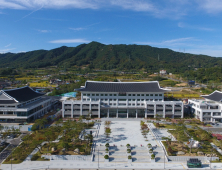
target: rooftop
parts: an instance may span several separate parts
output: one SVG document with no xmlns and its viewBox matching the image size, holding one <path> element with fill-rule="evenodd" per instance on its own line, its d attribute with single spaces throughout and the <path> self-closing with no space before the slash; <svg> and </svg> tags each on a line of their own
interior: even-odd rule
<svg viewBox="0 0 222 170">
<path fill-rule="evenodd" d="M 169 91 L 160 87 L 158 82 L 157 81 L 143 82 L 109 82 L 91 81 L 86 81 L 85 86 L 85 87 L 79 89 L 75 89 L 78 91 L 93 92 L 118 92 L 122 93 L 131 92 L 164 92 Z"/>
<path fill-rule="evenodd" d="M 34 90 L 27 86 L 21 88 L 19 88 L 8 90 L 4 90 L 0 91 L 2 92 L 6 95 L 8 99 L 4 100 L 0 100 L 0 104 L 10 104 L 18 102 L 23 102 L 39 97 L 44 95 L 42 94 L 34 91 Z"/>
<path fill-rule="evenodd" d="M 220 102 L 222 101 L 222 92 L 218 91 L 214 91 L 214 92 L 208 95 L 202 95 L 203 98 L 215 101 Z"/>
</svg>

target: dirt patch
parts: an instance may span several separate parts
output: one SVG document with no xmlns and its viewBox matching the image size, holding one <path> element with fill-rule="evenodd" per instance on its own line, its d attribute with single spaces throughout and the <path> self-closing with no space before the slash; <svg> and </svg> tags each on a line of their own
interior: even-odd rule
<svg viewBox="0 0 222 170">
<path fill-rule="evenodd" d="M 176 86 L 181 87 L 183 87 L 187 86 L 187 83 L 179 83 L 181 84 L 176 84 Z"/>
</svg>

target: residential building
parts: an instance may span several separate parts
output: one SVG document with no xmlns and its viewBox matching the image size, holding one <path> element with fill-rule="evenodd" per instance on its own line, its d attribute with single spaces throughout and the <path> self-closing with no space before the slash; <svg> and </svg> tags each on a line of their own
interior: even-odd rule
<svg viewBox="0 0 222 170">
<path fill-rule="evenodd" d="M 190 100 L 189 98 L 188 102 L 191 109 L 191 112 L 196 116 L 194 117 L 198 119 L 202 122 L 216 122 L 214 121 L 222 122 L 222 92 L 218 91 L 214 91 L 214 92 L 208 95 L 203 95 L 201 96 L 205 99 L 201 100 L 194 99 Z"/>
<path fill-rule="evenodd" d="M 45 96 L 41 93 L 39 93 L 27 86 L 23 87 L 9 90 L 0 90 L 0 122 L 30 122 L 38 118 L 39 118 L 48 112 L 51 108 L 51 99 Z"/>
<path fill-rule="evenodd" d="M 81 116 L 79 115 L 86 116 L 90 113 L 92 117 L 104 118 L 102 117 L 125 118 L 141 118 L 154 117 L 158 116 L 163 118 L 167 117 L 174 118 L 183 118 L 183 102 L 179 101 L 164 101 L 164 94 L 167 90 L 160 87 L 158 81 L 144 82 L 108 82 L 90 81 L 86 81 L 85 85 L 79 89 L 75 89 L 81 93 L 81 100 L 67 100 L 63 101 L 62 108 L 63 117 L 71 118 Z"/>
</svg>

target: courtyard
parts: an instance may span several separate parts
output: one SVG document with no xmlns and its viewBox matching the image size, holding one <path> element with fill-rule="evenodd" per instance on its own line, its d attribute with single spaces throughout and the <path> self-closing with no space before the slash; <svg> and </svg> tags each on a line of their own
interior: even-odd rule
<svg viewBox="0 0 222 170">
<path fill-rule="evenodd" d="M 155 135 L 163 137 L 167 137 L 170 135 L 167 131 L 167 130 L 155 132 L 157 134 L 154 134 L 150 129 L 147 135 L 147 139 L 146 137 L 145 139 L 141 132 L 140 121 L 142 120 L 138 120 L 132 119 L 134 120 L 118 119 L 109 119 L 111 122 L 110 126 L 111 130 L 111 132 L 110 137 L 106 138 L 105 131 L 105 121 L 102 121 L 101 124 L 97 138 L 94 138 L 94 142 L 96 142 L 96 145 L 104 145 L 108 143 L 112 146 L 126 146 L 126 144 L 130 144 L 132 146 L 147 146 L 148 142 L 149 143 L 153 146 L 158 145 L 160 144 L 156 141 L 160 139 L 158 138 L 156 139 Z M 148 123 L 148 128 L 152 128 L 153 124 L 152 123 Z"/>
</svg>

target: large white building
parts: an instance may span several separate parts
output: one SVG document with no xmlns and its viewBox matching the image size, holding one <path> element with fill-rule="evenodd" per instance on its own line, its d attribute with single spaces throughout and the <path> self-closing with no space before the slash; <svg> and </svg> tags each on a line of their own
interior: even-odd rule
<svg viewBox="0 0 222 170">
<path fill-rule="evenodd" d="M 203 100 L 195 100 L 197 99 L 188 100 L 189 105 L 191 108 L 191 112 L 195 115 L 195 119 L 196 118 L 203 122 L 216 122 L 214 121 L 222 122 L 222 92 L 218 91 L 214 91 L 214 92 L 208 95 L 203 95 L 201 96 L 205 99 Z"/>
<path fill-rule="evenodd" d="M 75 90 L 82 92 L 81 93 L 81 100 L 67 100 L 63 101 L 62 108 L 62 113 L 63 117 L 71 118 L 81 116 L 79 115 L 86 116 L 90 113 L 92 117 L 96 117 L 100 118 L 104 117 L 123 118 L 141 118 L 154 117 L 157 115 L 164 118 L 166 117 L 175 118 L 183 118 L 183 103 L 180 101 L 164 101 L 164 93 L 168 90 L 160 88 L 158 81 L 144 82 L 108 82 L 90 81 L 86 81 L 85 86 Z"/>
<path fill-rule="evenodd" d="M 34 90 L 27 86 L 23 87 L 9 90 L 1 90 L 0 93 L 0 123 L 3 122 L 10 122 L 8 123 L 15 122 L 29 122 L 41 117 L 42 116 L 48 112 L 51 108 L 51 104 L 52 100 L 49 98 L 40 93 L 34 91 Z"/>
</svg>

